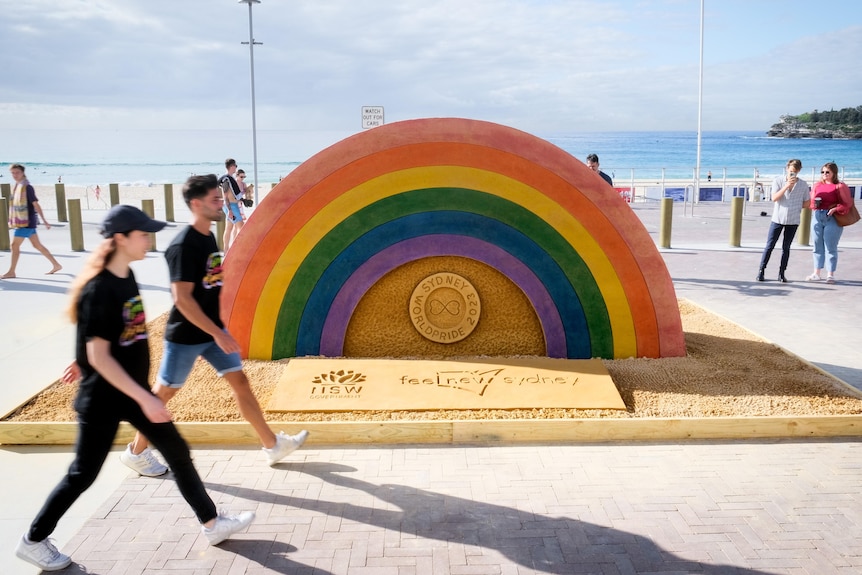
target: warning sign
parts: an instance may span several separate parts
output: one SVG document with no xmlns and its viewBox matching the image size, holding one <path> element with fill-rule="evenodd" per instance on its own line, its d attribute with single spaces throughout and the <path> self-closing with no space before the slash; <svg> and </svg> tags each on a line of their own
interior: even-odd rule
<svg viewBox="0 0 862 575">
<path fill-rule="evenodd" d="M 365 129 L 381 126 L 384 124 L 384 110 L 383 106 L 363 106 L 361 115 L 362 119 L 362 128 Z"/>
</svg>

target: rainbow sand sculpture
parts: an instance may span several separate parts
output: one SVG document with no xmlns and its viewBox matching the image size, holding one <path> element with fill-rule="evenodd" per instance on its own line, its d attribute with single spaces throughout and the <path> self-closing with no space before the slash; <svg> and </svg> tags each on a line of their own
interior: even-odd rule
<svg viewBox="0 0 862 575">
<path fill-rule="evenodd" d="M 224 317 L 247 358 L 268 359 L 305 356 L 348 357 L 447 357 L 533 355 L 573 359 L 684 356 L 685 348 L 677 301 L 667 268 L 643 225 L 615 191 L 571 155 L 545 141 L 510 127 L 464 119 L 426 119 L 393 123 L 348 138 L 313 156 L 275 187 L 252 217 L 226 259 Z"/>
</svg>

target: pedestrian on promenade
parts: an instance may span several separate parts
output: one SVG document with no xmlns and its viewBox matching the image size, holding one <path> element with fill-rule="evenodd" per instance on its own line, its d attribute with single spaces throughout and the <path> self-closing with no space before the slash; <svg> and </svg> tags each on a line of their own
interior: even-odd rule
<svg viewBox="0 0 862 575">
<path fill-rule="evenodd" d="M 222 192 L 216 175 L 190 176 L 183 188 L 183 197 L 192 214 L 191 224 L 177 235 L 166 250 L 174 305 L 170 312 L 165 332 L 164 353 L 153 392 L 166 404 L 184 384 L 198 357 L 203 357 L 231 387 L 241 415 L 251 424 L 260 439 L 269 464 L 273 465 L 298 448 L 305 442 L 309 432 L 303 430 L 293 436 L 280 433 L 276 436 L 269 427 L 244 371 L 239 353 L 241 347 L 225 328 L 220 316 L 220 295 L 222 284 L 222 257 L 211 229 L 211 223 L 222 218 Z M 145 433 L 139 433 L 121 456 L 122 462 L 144 476 L 158 476 L 168 471 L 149 450 Z"/>
<path fill-rule="evenodd" d="M 814 210 L 812 224 L 814 272 L 807 277 L 807 281 L 820 281 L 823 268 L 825 263 L 827 271 L 826 283 L 835 283 L 835 272 L 837 268 L 838 254 L 838 244 L 844 228 L 839 226 L 834 216 L 835 213 L 846 214 L 854 204 L 854 200 L 848 186 L 838 180 L 838 166 L 832 162 L 827 162 L 821 169 L 821 179 L 811 191 L 811 209 Z"/>
<path fill-rule="evenodd" d="M 797 177 L 803 165 L 799 159 L 791 159 L 786 164 L 785 173 L 774 178 L 771 188 L 771 198 L 773 202 L 773 210 L 771 222 L 756 281 L 765 281 L 765 271 L 772 252 L 783 231 L 782 253 L 778 276 L 780 282 L 787 283 L 785 272 L 789 261 L 791 246 L 800 222 L 801 210 L 807 208 L 810 190 L 809 185 L 803 180 Z"/>
<path fill-rule="evenodd" d="M 9 270 L 0 277 L 0 279 L 11 279 L 16 277 L 16 270 L 20 255 L 20 248 L 24 240 L 28 238 L 33 246 L 51 262 L 53 268 L 45 274 L 50 275 L 59 271 L 63 268 L 46 247 L 40 241 L 36 232 L 40 218 L 48 230 L 51 226 L 45 217 L 37 198 L 33 187 L 25 177 L 25 167 L 17 163 L 10 166 L 10 172 L 15 182 L 15 186 L 12 192 L 9 219 L 9 227 L 14 230 L 14 236 L 11 248 L 11 258 Z"/>
<path fill-rule="evenodd" d="M 81 379 L 74 405 L 78 418 L 78 434 L 74 459 L 65 476 L 55 488 L 19 542 L 15 552 L 18 557 L 46 571 L 63 569 L 71 563 L 71 558 L 60 552 L 48 538 L 63 515 L 96 478 L 110 450 L 121 421 L 127 421 L 147 435 L 159 449 L 174 471 L 178 488 L 195 513 L 209 542 L 214 545 L 246 527 L 254 518 L 254 513 L 246 512 L 236 516 L 218 514 L 192 462 L 188 446 L 178 432 L 164 403 L 152 393 L 148 386 L 150 358 L 143 304 L 130 262 L 144 259 L 152 246 L 149 233 L 161 230 L 166 224 L 151 219 L 139 209 L 126 205 L 118 205 L 111 209 L 102 225 L 102 235 L 106 238 L 97 248 L 70 288 L 69 318 L 76 324 L 76 370 Z"/>
<path fill-rule="evenodd" d="M 598 156 L 593 152 L 586 157 L 586 161 L 587 167 L 596 172 L 611 186 L 613 186 L 612 178 L 598 168 L 600 165 Z"/>
<path fill-rule="evenodd" d="M 225 226 L 223 238 L 223 249 L 226 254 L 242 227 L 244 222 L 244 215 L 240 203 L 242 196 L 242 189 L 237 180 L 237 162 L 233 159 L 228 157 L 225 161 L 226 173 L 219 180 L 219 185 L 221 189 L 224 202 L 222 208 L 225 215 Z"/>
</svg>

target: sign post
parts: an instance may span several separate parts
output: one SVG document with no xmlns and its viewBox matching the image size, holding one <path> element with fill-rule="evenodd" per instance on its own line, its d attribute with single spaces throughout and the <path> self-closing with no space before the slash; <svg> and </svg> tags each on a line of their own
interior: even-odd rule
<svg viewBox="0 0 862 575">
<path fill-rule="evenodd" d="M 384 110 L 383 106 L 362 106 L 361 119 L 362 117 L 362 128 L 365 129 L 381 126 L 384 124 Z"/>
</svg>

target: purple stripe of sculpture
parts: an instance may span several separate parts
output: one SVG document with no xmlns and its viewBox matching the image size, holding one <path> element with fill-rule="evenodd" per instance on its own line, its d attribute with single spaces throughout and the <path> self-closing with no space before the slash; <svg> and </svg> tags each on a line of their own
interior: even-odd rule
<svg viewBox="0 0 862 575">
<path fill-rule="evenodd" d="M 505 275 L 523 291 L 532 304 L 542 326 L 548 356 L 564 358 L 567 352 L 565 332 L 556 306 L 542 283 L 525 264 L 504 250 L 492 244 L 475 238 L 456 235 L 428 235 L 405 240 L 382 250 L 359 267 L 343 285 L 334 299 L 326 317 L 321 336 L 320 354 L 325 356 L 334 357 L 343 355 L 344 340 L 348 323 L 358 303 L 368 290 L 387 273 L 405 263 L 426 257 L 441 256 L 461 256 L 480 261 L 493 267 Z"/>
</svg>

